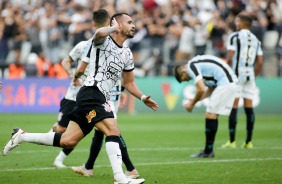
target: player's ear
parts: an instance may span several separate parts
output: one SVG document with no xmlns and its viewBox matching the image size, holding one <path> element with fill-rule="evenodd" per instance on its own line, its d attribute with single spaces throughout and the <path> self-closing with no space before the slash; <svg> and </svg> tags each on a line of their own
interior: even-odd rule
<svg viewBox="0 0 282 184">
<path fill-rule="evenodd" d="M 96 25 L 94 21 L 92 21 L 92 22 L 93 27 L 97 26 Z"/>
</svg>

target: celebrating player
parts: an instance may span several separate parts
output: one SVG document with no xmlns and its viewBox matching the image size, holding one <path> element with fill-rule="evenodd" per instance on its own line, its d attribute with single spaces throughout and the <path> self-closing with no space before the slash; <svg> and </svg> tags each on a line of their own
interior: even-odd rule
<svg viewBox="0 0 282 184">
<path fill-rule="evenodd" d="M 183 106 L 191 113 L 195 104 L 199 101 L 209 96 L 211 96 L 209 105 L 206 110 L 206 127 L 205 131 L 206 135 L 206 144 L 204 150 L 196 154 L 189 156 L 195 158 L 210 158 L 214 157 L 213 147 L 218 125 L 218 115 L 229 115 L 235 98 L 236 90 L 236 86 L 237 78 L 230 67 L 222 60 L 214 56 L 208 55 L 203 55 L 201 56 L 197 56 L 188 61 L 188 64 L 183 65 L 179 65 L 174 68 L 174 73 L 176 78 L 178 82 L 194 80 L 194 82 L 197 88 L 195 96 L 192 100 L 191 98 L 188 103 Z M 205 85 L 209 88 L 205 89 Z"/>
</svg>

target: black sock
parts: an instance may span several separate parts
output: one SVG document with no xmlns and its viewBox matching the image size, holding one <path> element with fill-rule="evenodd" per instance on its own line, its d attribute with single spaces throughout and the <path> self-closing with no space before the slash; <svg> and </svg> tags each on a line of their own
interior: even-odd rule
<svg viewBox="0 0 282 184">
<path fill-rule="evenodd" d="M 255 120 L 254 111 L 253 113 L 253 108 L 245 108 L 245 112 L 247 117 L 247 137 L 246 142 L 247 144 L 250 140 L 251 142 L 252 137 L 254 124 Z"/>
<path fill-rule="evenodd" d="M 100 131 L 95 130 L 95 134 L 92 140 L 92 143 L 91 144 L 89 157 L 85 165 L 85 168 L 88 169 L 93 169 L 94 163 L 101 149 L 103 142 L 103 140 L 104 134 Z"/>
<path fill-rule="evenodd" d="M 66 154 L 64 155 L 68 155 L 74 150 L 72 149 L 68 149 L 64 148 L 62 151 Z"/>
<path fill-rule="evenodd" d="M 60 147 L 60 141 L 62 134 L 60 133 L 55 133 L 54 135 L 53 146 Z"/>
<path fill-rule="evenodd" d="M 130 159 L 128 154 L 126 145 L 122 137 L 123 136 L 120 136 L 120 140 L 119 144 L 121 151 L 122 155 L 122 159 L 128 171 L 131 171 L 135 169 Z"/>
<path fill-rule="evenodd" d="M 229 117 L 229 128 L 230 142 L 236 141 L 235 140 L 235 133 L 237 121 L 237 109 L 234 108 L 233 107 Z"/>
<path fill-rule="evenodd" d="M 206 135 L 206 144 L 204 152 L 207 154 L 211 153 L 213 150 L 213 146 L 218 125 L 218 120 L 216 119 L 206 119 L 206 127 L 205 131 Z"/>
</svg>

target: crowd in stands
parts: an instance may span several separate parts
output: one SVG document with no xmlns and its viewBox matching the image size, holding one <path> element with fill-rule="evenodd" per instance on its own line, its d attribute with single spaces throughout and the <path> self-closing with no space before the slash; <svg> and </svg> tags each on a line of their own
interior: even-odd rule
<svg viewBox="0 0 282 184">
<path fill-rule="evenodd" d="M 59 63 L 78 42 L 89 39 L 96 32 L 91 23 L 93 10 L 101 8 L 105 9 L 112 15 L 117 12 L 127 12 L 132 18 L 136 27 L 135 37 L 126 43 L 131 49 L 134 55 L 137 76 L 151 75 L 170 75 L 170 68 L 177 63 L 186 62 L 195 55 L 212 54 L 226 59 L 226 44 L 228 35 L 235 31 L 234 19 L 239 13 L 244 12 L 253 16 L 253 24 L 251 30 L 261 41 L 263 48 L 268 53 L 273 53 L 277 59 L 278 73 L 282 67 L 282 0 L 0 0 L 0 68 L 2 72 L 1 76 L 7 78 L 23 78 L 27 76 L 36 76 L 40 77 L 47 76 L 51 77 L 68 78 L 66 74 Z"/>
</svg>

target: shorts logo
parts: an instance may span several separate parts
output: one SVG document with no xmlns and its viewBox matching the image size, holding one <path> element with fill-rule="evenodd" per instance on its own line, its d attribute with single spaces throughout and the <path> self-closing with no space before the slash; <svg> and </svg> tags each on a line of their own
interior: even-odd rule
<svg viewBox="0 0 282 184">
<path fill-rule="evenodd" d="M 106 112 L 111 112 L 112 110 L 111 111 L 111 107 L 108 103 L 104 103 L 103 105 L 105 109 Z"/>
<path fill-rule="evenodd" d="M 93 117 L 96 117 L 96 112 L 97 111 L 93 110 L 92 111 L 91 110 L 87 116 L 88 122 L 90 123 Z"/>
<path fill-rule="evenodd" d="M 63 114 L 62 112 L 59 112 L 58 117 L 58 122 L 61 121 Z"/>
</svg>

